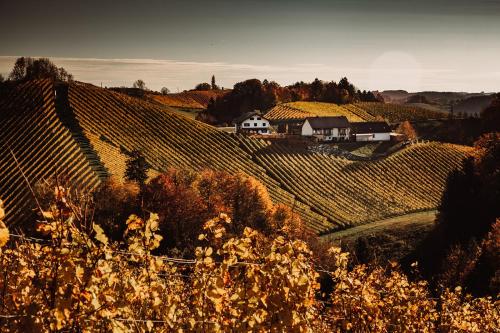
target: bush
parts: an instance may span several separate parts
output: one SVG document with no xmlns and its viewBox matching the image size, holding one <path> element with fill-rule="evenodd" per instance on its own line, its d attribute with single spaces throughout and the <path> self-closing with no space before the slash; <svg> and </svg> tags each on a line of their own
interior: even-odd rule
<svg viewBox="0 0 500 333">
<path fill-rule="evenodd" d="M 303 241 L 280 236 L 269 238 L 253 229 L 246 227 L 240 235 L 230 234 L 231 221 L 225 213 L 207 221 L 199 238 L 201 243 L 194 251 L 194 260 L 153 256 L 153 252 L 163 239 L 158 233 L 160 227 L 158 215 L 152 213 L 145 219 L 133 215 L 128 218 L 123 242 L 111 242 L 100 227 L 88 216 L 74 213 L 82 212 L 66 195 L 69 191 L 61 187 L 54 192 L 55 200 L 50 209 L 44 212 L 44 222 L 38 223 L 37 228 L 46 240 L 16 238 L 15 242 L 0 247 L 0 283 L 1 289 L 0 330 L 12 332 L 39 331 L 187 331 L 210 332 L 247 331 L 272 332 L 329 332 L 336 331 L 367 332 L 492 332 L 499 329 L 499 301 L 491 298 L 473 298 L 463 293 L 460 288 L 444 291 L 437 300 L 431 296 L 427 284 L 422 281 L 412 282 L 393 264 L 386 269 L 361 265 L 348 269 L 348 254 L 332 247 L 327 254 L 334 264 L 329 274 L 335 286 L 326 301 L 319 301 L 316 296 L 319 289 L 318 274 L 313 262 L 313 254 Z"/>
<path fill-rule="evenodd" d="M 146 210 L 158 212 L 162 233 L 168 239 L 162 247 L 163 249 L 175 247 L 179 248 L 186 247 L 186 244 L 195 244 L 199 231 L 206 220 L 225 211 L 232 220 L 229 230 L 232 234 L 241 234 L 246 227 L 261 231 L 267 234 L 276 234 L 282 229 L 294 228 L 294 232 L 300 233 L 302 229 L 300 218 L 292 215 L 288 208 L 278 206 L 274 206 L 265 187 L 255 179 L 242 174 L 232 175 L 226 172 L 207 170 L 198 173 L 185 170 L 170 169 L 165 173 L 151 180 L 144 188 L 144 204 Z"/>
</svg>

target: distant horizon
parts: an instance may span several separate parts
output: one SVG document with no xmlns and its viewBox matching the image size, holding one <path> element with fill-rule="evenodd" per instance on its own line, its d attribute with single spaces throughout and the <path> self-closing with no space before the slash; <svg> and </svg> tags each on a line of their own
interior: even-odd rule
<svg viewBox="0 0 500 333">
<path fill-rule="evenodd" d="M 23 55 L 24 57 L 41 58 L 48 58 L 59 67 L 64 67 L 69 73 L 73 74 L 75 80 L 105 87 L 132 87 L 135 80 L 140 79 L 144 80 L 147 88 L 153 91 L 160 91 L 162 87 L 168 87 L 171 93 L 193 90 L 196 84 L 204 82 L 210 82 L 211 76 L 215 75 L 217 84 L 225 89 L 232 89 L 235 83 L 250 79 L 254 79 L 274 81 L 283 86 L 290 85 L 300 81 L 311 82 L 316 78 L 325 81 L 333 81 L 337 82 L 344 76 L 360 90 L 375 91 L 405 91 L 409 93 L 429 92 L 476 93 L 492 94 L 500 92 L 500 90 L 441 90 L 434 88 L 415 90 L 410 90 L 403 87 L 367 87 L 361 84 L 367 80 L 362 78 L 362 69 L 356 68 L 347 69 L 352 74 L 321 64 L 297 64 L 293 66 L 274 66 L 226 63 L 222 62 L 202 62 L 156 59 L 129 59 L 61 57 Z M 16 59 L 22 56 L 0 55 L 0 73 L 7 79 Z M 282 80 L 272 77 L 282 77 L 285 73 L 288 77 L 291 71 L 295 74 L 295 79 Z M 327 70 L 328 75 L 321 76 L 320 71 Z"/>
<path fill-rule="evenodd" d="M 0 73 L 8 75 L 14 56 L 44 56 L 70 71 L 78 80 L 106 86 L 131 86 L 136 79 L 143 79 L 149 88 L 157 90 L 164 86 L 174 92 L 193 88 L 195 84 L 209 81 L 213 73 L 220 86 L 229 87 L 248 78 L 269 79 L 285 85 L 298 81 L 311 81 L 317 78 L 327 81 L 336 81 L 345 76 L 362 90 L 451 91 L 467 92 L 500 91 L 500 37 L 500 0 L 375 0 L 249 0 L 208 2 L 196 0 L 162 0 L 132 1 L 89 0 L 84 2 L 56 0 L 46 1 L 25 0 L 20 2 L 0 1 L 0 31 L 6 32 L 2 35 L 0 55 Z"/>
</svg>

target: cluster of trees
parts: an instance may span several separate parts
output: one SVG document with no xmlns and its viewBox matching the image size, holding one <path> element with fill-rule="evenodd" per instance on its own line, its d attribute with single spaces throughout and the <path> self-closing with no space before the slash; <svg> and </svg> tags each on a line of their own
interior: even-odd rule
<svg viewBox="0 0 500 333">
<path fill-rule="evenodd" d="M 214 74 L 213 76 L 212 74 L 211 83 L 205 83 L 207 82 L 200 83 L 195 86 L 194 90 L 199 91 L 218 90 L 220 89 L 218 85 L 216 83 Z"/>
<path fill-rule="evenodd" d="M 69 73 L 62 67 L 58 67 L 47 58 L 42 58 L 36 59 L 29 57 L 19 57 L 16 61 L 12 70 L 9 76 L 9 80 L 16 81 L 40 79 L 48 78 L 59 81 L 64 81 L 68 82 L 73 80 L 73 75 Z"/>
<path fill-rule="evenodd" d="M 279 103 L 283 103 L 295 101 L 318 101 L 342 104 L 351 103 L 357 101 L 384 101 L 380 96 L 376 96 L 371 92 L 356 90 L 353 84 L 344 77 L 337 83 L 333 81 L 326 82 L 316 79 L 311 83 L 298 82 L 290 86 L 282 87 L 277 83 L 273 81 L 252 79 L 237 83 L 231 92 L 210 102 L 206 111 L 199 114 L 199 120 L 216 124 L 231 123 L 233 119 L 247 112 L 256 110 L 266 111 Z"/>
<path fill-rule="evenodd" d="M 316 78 L 313 82 L 309 83 L 299 82 L 287 87 L 292 93 L 292 97 L 294 101 L 302 100 L 311 101 L 317 101 L 341 104 L 346 104 L 358 101 L 376 102 L 378 101 L 383 102 L 383 99 L 381 95 L 376 96 L 371 92 L 356 90 L 355 86 L 345 77 L 342 77 L 338 83 L 334 81 L 325 82 Z"/>
<path fill-rule="evenodd" d="M 230 231 L 235 234 L 241 233 L 246 226 L 270 235 L 279 233 L 285 230 L 293 236 L 305 231 L 301 225 L 300 218 L 287 207 L 273 204 L 264 186 L 254 179 L 243 174 L 232 175 L 226 172 L 207 170 L 196 172 L 184 170 L 170 169 L 165 173 L 152 179 L 148 183 L 144 182 L 145 173 L 134 172 L 135 181 L 123 184 L 112 180 L 104 184 L 96 193 L 96 220 L 111 238 L 119 241 L 126 227 L 123 222 L 127 216 L 113 212 L 116 207 L 125 208 L 125 215 L 135 214 L 141 216 L 146 212 L 153 211 L 158 214 L 160 233 L 165 239 L 160 249 L 164 254 L 175 248 L 185 251 L 193 250 L 195 245 L 199 243 L 197 237 L 204 222 L 224 211 L 232 220 Z M 132 180 L 131 173 L 127 173 L 127 178 Z"/>
<path fill-rule="evenodd" d="M 292 97 L 289 90 L 280 86 L 275 82 L 270 82 L 266 80 L 263 82 L 257 79 L 251 79 L 235 84 L 231 92 L 215 99 L 211 99 L 209 103 L 206 111 L 198 114 L 198 119 L 211 123 L 230 123 L 235 118 L 245 113 L 257 110 L 267 110 L 274 106 L 279 102 L 291 101 Z"/>
</svg>

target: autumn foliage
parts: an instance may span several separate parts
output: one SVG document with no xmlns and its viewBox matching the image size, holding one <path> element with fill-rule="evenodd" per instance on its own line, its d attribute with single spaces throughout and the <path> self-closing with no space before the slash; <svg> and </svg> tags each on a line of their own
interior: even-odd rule
<svg viewBox="0 0 500 333">
<path fill-rule="evenodd" d="M 207 170 L 200 172 L 193 172 L 185 170 L 171 169 L 165 173 L 151 180 L 144 189 L 144 205 L 146 210 L 158 212 L 161 229 L 161 234 L 166 237 L 165 245 L 169 247 L 186 248 L 195 243 L 204 222 L 224 211 L 233 220 L 228 229 L 232 234 L 241 234 L 246 226 L 269 235 L 286 230 L 295 236 L 305 231 L 298 215 L 293 213 L 286 205 L 276 205 L 272 202 L 265 186 L 254 178 L 241 173 L 233 175 L 227 172 Z"/>
<path fill-rule="evenodd" d="M 426 283 L 422 281 L 411 281 L 393 265 L 387 268 L 360 266 L 348 269 L 348 254 L 334 247 L 326 252 L 333 264 L 328 272 L 317 270 L 311 250 L 304 241 L 284 235 L 270 237 L 248 226 L 237 234 L 233 233 L 232 220 L 224 212 L 202 224 L 193 260 L 152 255 L 164 239 L 159 233 L 161 226 L 159 215 L 152 213 L 145 217 L 131 215 L 126 222 L 126 228 L 121 242 L 111 241 L 81 206 L 76 206 L 68 190 L 58 186 L 54 193 L 55 199 L 37 223 L 40 238 L 16 237 L 7 243 L 1 227 L 0 268 L 0 331 L 92 332 L 101 331 L 125 332 L 180 331 L 209 332 L 345 332 L 491 332 L 498 330 L 499 302 L 492 298 L 474 298 L 464 295 L 460 288 L 445 291 L 437 299 L 432 297 Z M 319 273 L 329 275 L 335 284 L 330 296 L 319 298 Z M 281 215 L 278 207 L 273 214 Z"/>
</svg>

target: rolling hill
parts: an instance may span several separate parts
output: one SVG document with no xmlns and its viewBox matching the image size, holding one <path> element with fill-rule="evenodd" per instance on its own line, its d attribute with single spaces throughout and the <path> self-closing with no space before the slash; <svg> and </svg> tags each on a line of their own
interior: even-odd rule
<svg viewBox="0 0 500 333">
<path fill-rule="evenodd" d="M 215 99 L 219 97 L 223 96 L 231 90 L 219 90 L 197 91 L 186 91 L 181 93 L 177 93 L 164 95 L 152 94 L 148 94 L 147 97 L 163 105 L 168 106 L 173 108 L 186 109 L 200 109 L 198 110 L 206 109 L 209 102 L 211 98 Z"/>
<path fill-rule="evenodd" d="M 323 233 L 368 222 L 375 219 L 422 210 L 435 208 L 439 201 L 447 173 L 459 165 L 468 148 L 461 146 L 433 143 L 411 146 L 387 158 L 370 162 L 356 162 L 311 151 L 307 149 L 233 135 L 219 131 L 211 126 L 179 115 L 167 107 L 84 83 L 58 84 L 45 80 L 28 82 L 17 86 L 0 102 L 0 197 L 4 200 L 8 214 L 6 220 L 11 225 L 19 225 L 34 206 L 34 201 L 21 170 L 32 187 L 44 179 L 60 174 L 81 189 L 92 189 L 109 176 L 122 177 L 127 154 L 136 148 L 142 151 L 153 170 L 151 176 L 172 167 L 198 170 L 209 168 L 235 173 L 242 172 L 258 179 L 267 187 L 273 201 L 286 204 L 293 208 L 316 233 Z"/>
<path fill-rule="evenodd" d="M 288 145 L 263 140 L 242 138 L 245 148 L 262 167 L 287 190 L 298 197 L 315 211 L 326 217 L 334 224 L 344 228 L 392 216 L 435 208 L 439 203 L 447 175 L 452 170 L 460 166 L 462 158 L 471 149 L 463 146 L 437 143 L 424 143 L 412 145 L 386 158 L 373 161 L 352 161 L 345 158 L 312 152 L 297 145 Z"/>
<path fill-rule="evenodd" d="M 466 115 L 475 116 L 481 112 L 486 107 L 490 104 L 494 97 L 493 94 L 485 93 L 448 92 L 427 91 L 410 93 L 403 90 L 391 90 L 380 92 L 386 102 L 397 104 L 408 104 L 418 106 L 432 110 L 443 110 L 447 112 L 450 108 L 450 103 L 454 104 L 454 111 L 455 115 L 461 113 Z M 426 100 L 426 103 L 413 103 L 416 96 Z"/>
<path fill-rule="evenodd" d="M 442 112 L 430 110 L 416 106 L 411 106 L 395 104 L 372 102 L 361 102 L 352 104 L 338 105 L 333 103 L 313 102 L 292 102 L 277 105 L 266 114 L 266 118 L 272 121 L 295 120 L 302 120 L 308 117 L 323 116 L 346 116 L 348 120 L 353 122 L 366 121 L 373 121 L 379 119 L 385 119 L 391 123 L 395 123 L 407 120 L 423 120 L 444 118 L 446 115 Z"/>
</svg>

